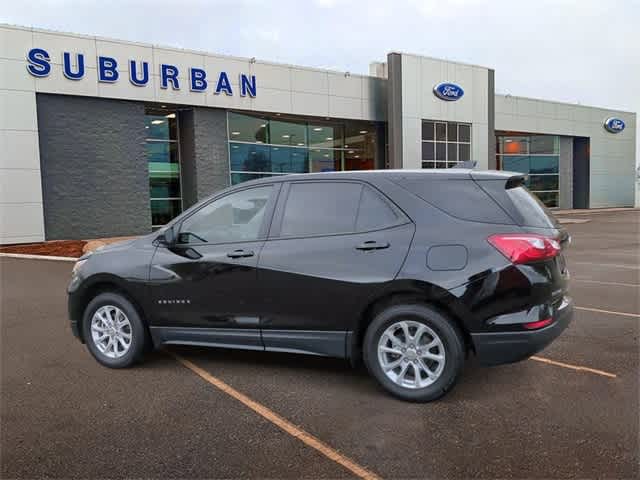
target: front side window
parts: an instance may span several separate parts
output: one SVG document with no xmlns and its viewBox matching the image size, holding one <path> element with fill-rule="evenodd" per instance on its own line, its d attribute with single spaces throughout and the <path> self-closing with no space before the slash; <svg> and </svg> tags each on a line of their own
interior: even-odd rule
<svg viewBox="0 0 640 480">
<path fill-rule="evenodd" d="M 369 231 L 388 227 L 398 223 L 398 216 L 393 208 L 380 194 L 370 187 L 358 183 L 340 182 L 306 182 L 302 183 L 293 183 L 290 188 L 283 216 L 280 236 L 330 235 Z"/>
<path fill-rule="evenodd" d="M 211 244 L 250 241 L 255 240 L 259 238 L 265 210 L 273 188 L 272 186 L 265 186 L 240 191 L 215 200 L 196 212 L 185 220 L 182 224 L 178 238 L 178 243 L 207 243 Z"/>
</svg>

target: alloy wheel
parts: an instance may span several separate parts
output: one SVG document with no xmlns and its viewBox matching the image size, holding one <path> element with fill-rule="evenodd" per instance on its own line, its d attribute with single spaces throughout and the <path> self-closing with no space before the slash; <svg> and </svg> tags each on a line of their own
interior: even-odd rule
<svg viewBox="0 0 640 480">
<path fill-rule="evenodd" d="M 444 369 L 446 359 L 444 344 L 434 330 L 422 323 L 407 320 L 394 323 L 385 330 L 379 340 L 377 350 L 379 363 L 385 375 L 392 381 L 402 387 L 413 389 L 424 388 L 434 383 L 441 375 Z"/>
<path fill-rule="evenodd" d="M 109 358 L 113 359 L 120 358 L 128 352 L 131 346 L 132 338 L 132 330 L 130 321 L 124 312 L 118 307 L 111 305 L 106 305 L 97 309 L 92 318 L 91 325 L 91 336 L 94 344 L 100 353 Z"/>
</svg>

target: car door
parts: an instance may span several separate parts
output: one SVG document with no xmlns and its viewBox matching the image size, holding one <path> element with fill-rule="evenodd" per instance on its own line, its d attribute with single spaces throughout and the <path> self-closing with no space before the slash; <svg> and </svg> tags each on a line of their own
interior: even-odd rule
<svg viewBox="0 0 640 480">
<path fill-rule="evenodd" d="M 186 343 L 263 349 L 259 329 L 259 311 L 255 308 L 261 295 L 257 287 L 256 269 L 259 255 L 265 239 L 280 185 L 268 184 L 234 191 L 205 205 L 179 223 L 176 244 L 170 247 L 159 247 L 152 261 L 150 272 L 150 292 L 155 311 L 152 333 L 166 343 Z"/>
<path fill-rule="evenodd" d="M 368 184 L 351 181 L 314 181 L 291 181 L 283 187 L 269 237 L 262 250 L 259 262 L 258 276 L 263 296 L 261 323 L 263 341 L 267 350 L 298 351 L 344 357 L 346 335 L 353 327 L 364 307 L 376 291 L 395 278 L 403 263 L 415 230 L 413 223 L 379 191 Z"/>
</svg>

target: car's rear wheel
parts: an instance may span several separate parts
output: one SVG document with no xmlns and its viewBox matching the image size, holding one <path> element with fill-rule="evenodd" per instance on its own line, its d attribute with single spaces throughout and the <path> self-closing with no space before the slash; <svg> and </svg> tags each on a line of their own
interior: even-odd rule
<svg viewBox="0 0 640 480">
<path fill-rule="evenodd" d="M 416 304 L 394 305 L 380 312 L 373 320 L 367 330 L 363 344 L 365 362 L 369 371 L 384 388 L 394 395 L 405 400 L 420 402 L 425 402 L 437 399 L 451 389 L 460 375 L 465 360 L 464 340 L 456 325 L 440 312 L 425 305 Z"/>
<path fill-rule="evenodd" d="M 131 365 L 140 359 L 148 342 L 146 329 L 136 309 L 126 297 L 116 293 L 103 293 L 96 296 L 86 307 L 83 319 L 83 333 L 85 342 L 90 352 L 101 364 L 113 368 L 123 368 Z"/>
</svg>

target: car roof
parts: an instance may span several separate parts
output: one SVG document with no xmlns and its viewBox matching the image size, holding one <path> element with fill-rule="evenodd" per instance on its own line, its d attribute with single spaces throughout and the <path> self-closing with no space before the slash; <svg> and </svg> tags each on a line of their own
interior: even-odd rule
<svg viewBox="0 0 640 480">
<path fill-rule="evenodd" d="M 239 184 L 244 186 L 287 181 L 310 180 L 346 180 L 350 179 L 364 180 L 377 178 L 404 179 L 412 178 L 416 179 L 435 180 L 458 179 L 491 180 L 505 180 L 514 176 L 520 176 L 522 173 L 491 170 L 481 170 L 457 168 L 449 168 L 447 169 L 395 169 L 340 171 L 295 174 L 277 175 L 249 181 Z"/>
</svg>

